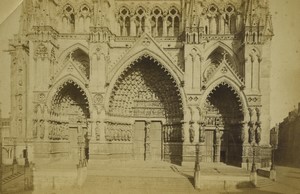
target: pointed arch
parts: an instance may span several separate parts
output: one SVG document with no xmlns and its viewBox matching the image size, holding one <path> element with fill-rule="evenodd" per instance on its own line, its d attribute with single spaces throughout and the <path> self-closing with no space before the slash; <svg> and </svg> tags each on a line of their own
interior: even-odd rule
<svg viewBox="0 0 300 194">
<path fill-rule="evenodd" d="M 219 66 L 219 64 L 225 60 L 229 66 L 233 69 L 236 74 L 237 72 L 237 76 L 244 77 L 244 70 L 242 65 L 240 65 L 239 61 L 237 56 L 232 49 L 225 44 L 220 42 L 218 42 L 209 48 L 206 56 L 205 57 L 206 61 L 211 61 L 214 65 L 215 67 Z"/>
<path fill-rule="evenodd" d="M 83 51 L 89 56 L 89 51 L 88 47 L 80 43 L 75 43 L 77 44 L 74 44 L 70 46 L 61 52 L 61 53 L 58 58 L 58 62 L 60 63 L 64 62 L 62 61 L 65 60 L 65 59 L 71 52 L 76 50 L 77 49 L 81 49 Z"/>
<path fill-rule="evenodd" d="M 89 2 L 85 1 L 81 2 L 81 3 L 77 5 L 76 9 L 79 11 L 83 9 L 82 8 L 86 6 L 89 10 L 90 12 L 92 7 L 92 6 Z"/>
<path fill-rule="evenodd" d="M 210 156 L 205 159 L 213 158 L 214 161 L 218 162 L 222 161 L 228 164 L 240 166 L 242 161 L 243 137 L 242 139 L 243 124 L 246 114 L 246 112 L 243 104 L 243 100 L 239 92 L 232 82 L 231 84 L 229 80 L 224 79 L 216 82 L 210 86 L 205 93 L 203 97 L 201 105 L 204 112 L 203 116 L 205 125 L 208 129 L 205 134 L 213 133 L 215 138 L 207 137 L 209 142 L 213 141 L 218 143 L 220 146 L 220 150 L 216 149 L 215 148 L 214 153 L 219 153 L 220 156 L 216 155 Z"/>
<path fill-rule="evenodd" d="M 211 53 L 213 53 L 216 49 L 220 48 L 223 49 L 231 55 L 235 64 L 239 64 L 239 62 L 238 58 L 236 54 L 229 46 L 222 42 L 216 42 L 216 43 L 212 45 L 208 48 L 205 56 L 203 57 L 206 59 L 208 59 Z"/>
<path fill-rule="evenodd" d="M 67 75 L 56 82 L 51 88 L 47 96 L 46 101 L 47 107 L 51 107 L 51 104 L 52 100 L 56 94 L 64 84 L 68 82 L 72 82 L 78 86 L 82 92 L 84 96 L 86 96 L 88 103 L 89 108 L 89 112 L 91 113 L 92 103 L 92 98 L 90 93 L 82 82 L 74 76 L 72 75 Z"/>
<path fill-rule="evenodd" d="M 155 53 L 147 49 L 143 49 L 132 56 L 126 59 L 115 68 L 115 71 L 111 71 L 108 76 L 107 79 L 109 86 L 107 90 L 107 94 L 105 98 L 105 102 L 106 108 L 107 109 L 108 104 L 110 95 L 111 95 L 113 88 L 119 77 L 136 62 L 136 61 L 145 56 L 151 58 L 158 63 L 159 66 L 161 67 L 171 76 L 180 92 L 181 98 L 182 99 L 183 107 L 185 107 L 186 101 L 186 97 L 182 87 L 182 76 L 180 76 L 180 72 L 177 71 L 169 65 L 172 62 L 164 60 L 162 57 Z"/>
<path fill-rule="evenodd" d="M 79 71 L 84 75 L 87 80 L 90 78 L 90 73 L 91 69 L 89 51 L 88 53 L 88 48 L 79 43 L 78 43 L 69 47 L 63 51 L 60 55 L 58 59 L 58 65 L 59 63 L 58 70 L 60 71 L 66 66 L 68 61 L 72 58 L 72 61 L 74 61 L 74 65 L 76 65 Z"/>
<path fill-rule="evenodd" d="M 173 122 L 175 121 L 180 122 L 183 118 L 183 109 L 180 91 L 171 75 L 154 59 L 149 56 L 143 56 L 135 61 L 130 67 L 125 70 L 114 85 L 113 91 L 111 93 L 108 109 L 108 113 L 110 116 L 137 117 L 143 116 L 148 117 L 147 116 L 165 119 L 168 122 Z M 144 112 L 146 107 L 150 108 L 150 112 Z M 146 102 L 152 102 L 150 104 Z"/>
<path fill-rule="evenodd" d="M 239 99 L 243 114 L 245 115 L 247 112 L 248 107 L 246 98 L 245 94 L 241 91 L 240 92 L 241 85 L 235 82 L 235 81 L 228 77 L 224 76 L 215 80 L 208 86 L 207 87 L 203 95 L 202 96 L 200 103 L 202 107 L 204 105 L 206 100 L 209 95 L 215 88 L 221 84 L 225 84 L 229 86 L 227 87 L 230 87 Z"/>
</svg>

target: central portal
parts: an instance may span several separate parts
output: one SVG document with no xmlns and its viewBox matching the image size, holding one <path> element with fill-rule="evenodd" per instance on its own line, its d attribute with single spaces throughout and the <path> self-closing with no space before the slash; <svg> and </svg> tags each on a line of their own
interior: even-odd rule
<svg viewBox="0 0 300 194">
<path fill-rule="evenodd" d="M 132 130 L 132 154 L 134 159 L 141 160 L 162 160 L 167 153 L 169 157 L 170 153 L 168 150 L 165 154 L 163 150 L 165 144 L 183 142 L 181 137 L 182 131 L 181 122 L 183 118 L 182 101 L 178 86 L 177 86 L 176 82 L 167 70 L 159 63 L 148 55 L 146 56 L 142 56 L 131 64 L 119 77 L 115 84 L 110 97 L 109 111 L 109 115 L 114 121 L 110 122 L 118 122 L 118 118 L 133 123 Z M 106 133 L 110 133 L 108 130 Z"/>
<path fill-rule="evenodd" d="M 162 125 L 160 121 L 136 121 L 135 123 L 134 130 L 134 134 L 133 151 L 134 159 L 139 160 L 161 160 L 162 158 L 162 149 L 163 145 L 162 136 Z"/>
</svg>

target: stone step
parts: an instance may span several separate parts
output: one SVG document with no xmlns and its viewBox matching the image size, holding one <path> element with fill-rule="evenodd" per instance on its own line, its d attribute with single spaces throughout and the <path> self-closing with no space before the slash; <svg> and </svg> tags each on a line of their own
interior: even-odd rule
<svg viewBox="0 0 300 194">
<path fill-rule="evenodd" d="M 163 191 L 173 191 L 185 193 L 189 193 L 194 192 L 193 179 L 183 178 L 173 178 L 167 177 L 169 178 L 147 177 L 111 177 L 91 176 L 90 174 L 87 178 L 81 190 L 88 191 L 90 190 L 91 192 L 96 191 L 105 191 L 113 193 L 124 193 L 120 191 L 133 191 L 135 190 L 140 191 L 144 190 L 151 191 L 160 191 L 159 194 Z M 111 188 L 113 184 L 113 188 Z"/>
<path fill-rule="evenodd" d="M 19 193 L 23 193 L 24 189 L 24 174 L 20 174 L 20 175 L 13 178 L 14 179 L 7 180 L 7 182 L 3 183 L 2 188 L 2 193 L 5 194 Z"/>
<path fill-rule="evenodd" d="M 274 185 L 275 183 L 274 181 L 268 178 L 258 176 L 257 183 L 256 187 L 260 188 Z"/>
<path fill-rule="evenodd" d="M 3 179 L 2 180 L 2 184 L 5 184 L 11 181 L 16 179 L 24 174 L 24 173 L 19 172 L 17 173 L 16 173 L 7 177 Z"/>
</svg>

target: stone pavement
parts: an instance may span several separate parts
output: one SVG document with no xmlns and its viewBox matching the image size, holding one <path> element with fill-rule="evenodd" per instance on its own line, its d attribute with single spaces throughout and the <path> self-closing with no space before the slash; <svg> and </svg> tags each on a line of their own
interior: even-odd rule
<svg viewBox="0 0 300 194">
<path fill-rule="evenodd" d="M 177 165 L 159 161 L 152 161 L 148 162 L 129 160 L 128 161 L 104 160 L 100 161 L 89 161 L 88 166 L 88 175 L 86 180 L 82 187 L 78 188 L 57 188 L 47 191 L 48 190 L 38 191 L 47 194 L 61 193 L 84 194 L 102 193 L 106 194 L 115 193 L 125 194 L 140 193 L 156 194 L 161 193 L 172 193 L 176 194 L 189 193 L 200 193 L 193 186 L 194 163 L 189 166 L 179 166 Z M 212 190 L 216 190 L 224 191 L 224 188 L 236 186 L 232 184 L 243 182 L 249 182 L 249 177 L 248 172 L 239 168 L 225 165 L 223 164 L 201 164 L 201 171 L 204 184 L 208 190 L 201 191 L 201 193 L 212 193 Z M 65 168 L 67 164 L 63 163 L 59 166 Z M 54 164 L 52 163 L 49 168 L 53 168 Z"/>
<path fill-rule="evenodd" d="M 194 189 L 193 184 L 193 165 L 187 166 L 179 166 L 164 162 L 151 162 L 129 161 L 110 161 L 90 161 L 88 165 L 88 175 L 86 180 L 82 187 L 62 188 L 57 188 L 45 190 L 37 192 L 22 192 L 22 194 L 69 194 L 132 194 L 138 193 L 153 194 L 167 193 L 178 194 L 192 194 L 196 193 L 207 194 L 237 194 L 241 193 L 252 194 L 300 194 L 300 169 L 284 167 L 277 167 L 277 181 L 274 182 L 266 178 L 260 177 L 258 181 L 260 187 L 254 188 L 248 188 L 242 185 L 236 185 L 236 187 L 220 188 L 212 181 L 217 181 L 222 182 L 224 177 L 227 179 L 240 180 L 249 176 L 249 172 L 242 170 L 242 169 L 222 164 L 201 164 L 201 172 L 203 177 L 211 183 L 209 190 L 203 190 L 199 191 Z M 66 167 L 62 164 L 62 168 Z"/>
<path fill-rule="evenodd" d="M 276 182 L 270 180 L 266 181 L 266 184 L 263 184 L 257 188 L 237 189 L 232 190 L 221 193 L 234 194 L 244 193 L 247 194 L 300 194 L 300 168 L 285 167 L 281 166 L 277 166 L 276 169 L 277 174 L 277 178 Z M 263 177 L 259 177 L 258 182 L 263 181 L 267 180 Z"/>
</svg>

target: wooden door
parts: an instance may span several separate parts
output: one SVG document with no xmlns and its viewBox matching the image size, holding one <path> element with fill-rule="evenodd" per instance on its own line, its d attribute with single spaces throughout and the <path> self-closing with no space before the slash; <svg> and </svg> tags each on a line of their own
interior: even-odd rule
<svg viewBox="0 0 300 194">
<path fill-rule="evenodd" d="M 214 160 L 214 130 L 206 130 L 205 133 L 205 148 L 206 146 L 205 153 L 203 154 L 204 158 L 203 156 L 203 162 L 213 162 Z"/>
<path fill-rule="evenodd" d="M 69 130 L 69 136 L 71 151 L 71 158 L 75 160 L 78 160 L 79 158 L 79 153 L 78 140 L 77 127 L 70 127 Z"/>
<path fill-rule="evenodd" d="M 136 121 L 134 127 L 133 147 L 133 158 L 137 160 L 144 160 L 145 147 L 144 143 L 145 141 L 145 122 L 143 121 Z"/>
<path fill-rule="evenodd" d="M 152 121 L 150 127 L 150 147 L 151 159 L 154 160 L 161 160 L 162 158 L 162 125 L 160 121 Z"/>
</svg>

